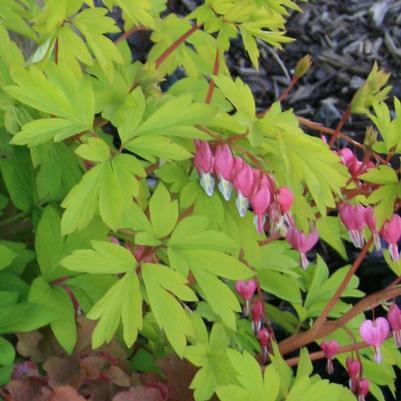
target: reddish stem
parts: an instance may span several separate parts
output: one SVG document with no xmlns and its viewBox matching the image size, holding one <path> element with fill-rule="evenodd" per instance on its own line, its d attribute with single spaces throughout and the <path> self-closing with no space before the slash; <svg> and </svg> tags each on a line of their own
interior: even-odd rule
<svg viewBox="0 0 401 401">
<path fill-rule="evenodd" d="M 189 37 L 201 27 L 201 25 L 195 25 L 192 27 L 180 37 L 169 47 L 168 47 L 156 61 L 155 64 L 157 70 L 163 62 L 183 43 L 185 42 L 188 37 Z"/>
<path fill-rule="evenodd" d="M 351 114 L 351 106 L 348 106 L 348 107 L 344 113 L 343 114 L 341 119 L 338 124 L 334 133 L 330 140 L 329 145 L 330 148 L 332 148 L 342 128 L 348 120 Z"/>
<path fill-rule="evenodd" d="M 133 34 L 136 32 L 144 30 L 148 30 L 147 29 L 145 26 L 141 25 L 139 26 L 135 26 L 120 35 L 114 42 L 114 44 L 117 44 L 127 39 Z"/>
<path fill-rule="evenodd" d="M 215 88 L 215 83 L 213 79 L 213 77 L 211 77 L 209 83 L 207 95 L 205 101 L 208 104 L 210 104 L 212 99 Z M 216 52 L 216 54 L 213 69 L 213 76 L 217 76 L 219 71 L 220 61 L 219 49 L 217 47 Z"/>
<path fill-rule="evenodd" d="M 361 342 L 354 345 L 355 344 L 351 344 L 344 346 L 340 347 L 338 351 L 335 353 L 338 354 L 345 353 L 358 350 L 369 346 L 370 345 L 364 342 Z M 326 358 L 326 357 L 323 351 L 319 351 L 311 353 L 310 352 L 309 356 L 312 361 L 318 360 Z M 299 362 L 299 357 L 294 357 L 286 360 L 285 360 L 288 365 L 291 366 L 296 366 Z"/>
<path fill-rule="evenodd" d="M 281 102 L 285 100 L 288 96 L 294 87 L 297 83 L 299 79 L 299 77 L 295 76 L 293 76 L 288 86 L 285 90 L 280 96 L 278 100 Z"/>
<path fill-rule="evenodd" d="M 324 309 L 321 314 L 315 322 L 313 327 L 316 329 L 320 327 L 324 323 L 330 312 L 337 302 L 350 281 L 355 273 L 357 271 L 368 252 L 370 247 L 373 242 L 373 237 L 372 235 L 361 250 L 358 256 L 355 260 L 351 268 L 346 275 L 337 290 Z"/>
</svg>

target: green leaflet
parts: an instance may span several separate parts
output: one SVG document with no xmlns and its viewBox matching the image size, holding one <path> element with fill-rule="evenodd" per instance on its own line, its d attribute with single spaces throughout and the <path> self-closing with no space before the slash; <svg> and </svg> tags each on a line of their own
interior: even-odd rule
<svg viewBox="0 0 401 401">
<path fill-rule="evenodd" d="M 92 241 L 93 249 L 81 250 L 76 250 L 70 255 L 61 260 L 60 264 L 70 270 L 77 272 L 82 272 L 96 274 L 115 274 L 127 272 L 135 268 L 136 264 L 134 256 L 125 248 L 110 242 L 100 241 Z"/>
<path fill-rule="evenodd" d="M 185 285 L 186 279 L 166 266 L 156 264 L 144 263 L 142 266 L 142 273 L 147 295 L 152 312 L 158 324 L 164 331 L 168 340 L 178 355 L 182 356 L 185 350 L 187 341 L 186 338 L 194 335 L 191 321 L 187 313 L 175 297 L 185 301 L 197 301 L 196 295 L 189 287 Z"/>
<path fill-rule="evenodd" d="M 190 386 L 194 391 L 194 396 L 196 400 L 203 401 L 210 399 L 210 398 L 219 386 L 226 385 L 230 383 L 236 383 L 234 367 L 227 355 L 226 350 L 230 343 L 230 339 L 223 325 L 216 323 L 213 326 L 208 340 L 206 332 L 204 337 L 194 345 L 188 346 L 184 356 L 194 365 L 201 368 L 196 374 Z M 203 321 L 198 319 L 197 327 L 199 332 L 207 331 Z"/>
<path fill-rule="evenodd" d="M 334 194 L 340 194 L 340 190 L 346 183 L 349 178 L 344 166 L 341 165 L 339 159 L 320 139 L 305 135 L 299 127 L 295 116 L 292 111 L 281 112 L 280 105 L 276 101 L 263 118 L 258 121 L 258 128 L 265 138 L 261 146 L 266 156 L 266 163 L 271 166 L 281 182 L 289 184 L 291 188 L 297 189 L 305 183 L 321 215 L 326 216 L 326 207 L 335 207 Z M 293 213 L 298 214 L 296 208 Z M 299 215 L 303 216 L 300 210 Z"/>
<path fill-rule="evenodd" d="M 35 109 L 52 115 L 57 118 L 43 118 L 26 123 L 20 132 L 16 134 L 12 140 L 12 144 L 32 146 L 53 140 L 57 142 L 83 131 L 91 129 L 93 124 L 94 108 L 94 100 L 92 88 L 89 80 L 82 78 L 77 80 L 71 70 L 64 65 L 57 65 L 53 63 L 49 63 L 44 73 L 35 66 L 31 66 L 29 70 L 16 66 L 11 72 L 16 85 L 5 87 L 6 92 L 19 101 Z"/>
<path fill-rule="evenodd" d="M 0 167 L 2 176 L 7 190 L 12 201 L 18 209 L 27 212 L 31 209 L 35 197 L 34 176 L 33 169 L 29 159 L 29 152 L 27 149 L 19 148 L 15 148 L 10 158 L 0 160 Z"/>
<path fill-rule="evenodd" d="M 0 10 L 0 18 L 2 23 L 6 28 L 25 36 L 33 40 L 36 40 L 36 35 L 26 20 L 27 16 L 26 11 L 23 5 L 12 0 L 5 0 L 2 2 L 2 6 Z"/>
<path fill-rule="evenodd" d="M 150 112 L 132 134 L 133 136 L 154 135 L 181 136 L 188 136 L 188 133 L 184 132 L 188 129 L 190 133 L 194 131 L 189 128 L 195 125 L 203 123 L 214 116 L 215 111 L 211 106 L 200 103 L 192 103 L 192 95 L 186 94 L 176 97 L 172 97 L 154 105 L 156 109 L 150 110 Z"/>
<path fill-rule="evenodd" d="M 170 196 L 163 184 L 159 184 L 149 202 L 150 219 L 156 238 L 162 238 L 171 233 L 178 219 L 178 201 L 170 201 Z"/>
<path fill-rule="evenodd" d="M 8 341 L 0 336 L 0 385 L 6 385 L 9 381 L 14 367 L 13 364 L 15 357 L 15 351 L 13 345 Z"/>
<path fill-rule="evenodd" d="M 50 308 L 34 303 L 19 303 L 14 305 L 10 305 L 0 306 L 0 334 L 20 332 L 28 332 L 44 326 L 54 320 L 58 316 Z"/>
<path fill-rule="evenodd" d="M 239 383 L 218 387 L 216 392 L 221 401 L 235 400 L 236 401 L 247 401 L 245 400 L 255 401 L 260 400 L 273 401 L 277 400 L 281 378 L 278 374 L 275 368 L 271 365 L 267 367 L 263 376 L 259 365 L 255 359 L 248 353 L 242 353 L 229 348 L 226 352 L 232 364 L 236 371 L 236 376 Z"/>
<path fill-rule="evenodd" d="M 28 299 L 31 302 L 47 307 L 55 313 L 57 317 L 50 322 L 50 326 L 56 338 L 60 344 L 68 353 L 72 353 L 77 337 L 77 333 L 75 321 L 75 311 L 71 299 L 65 290 L 61 287 L 53 287 L 48 284 L 44 278 L 39 277 L 34 280 L 31 286 Z"/>
<path fill-rule="evenodd" d="M 171 266 L 185 277 L 190 269 L 193 273 L 200 288 L 202 296 L 208 303 L 216 314 L 220 317 L 227 326 L 234 329 L 236 324 L 234 311 L 240 311 L 240 306 L 235 296 L 229 287 L 217 277 L 221 277 L 233 280 L 248 279 L 254 275 L 252 270 L 232 256 L 222 252 L 237 249 L 236 243 L 223 233 L 206 229 L 208 225 L 207 219 L 199 216 L 192 216 L 183 220 L 178 224 L 169 241 L 168 255 Z"/>
<path fill-rule="evenodd" d="M 159 1 L 143 0 L 107 0 L 103 2 L 111 10 L 113 5 L 120 7 L 123 12 L 125 19 L 129 25 L 143 25 L 150 28 L 155 28 L 155 21 L 154 14 L 159 14 L 164 8 L 164 3 Z"/>
<path fill-rule="evenodd" d="M 138 332 L 142 327 L 142 298 L 137 275 L 134 269 L 131 269 L 109 289 L 105 295 L 95 304 L 88 314 L 88 319 L 99 320 L 97 324 L 92 336 L 92 344 L 93 348 L 97 348 L 106 342 L 110 342 L 116 331 L 121 320 L 122 323 L 124 340 L 127 346 L 131 347 L 137 337 Z"/>
<path fill-rule="evenodd" d="M 317 317 L 321 312 L 334 294 L 350 268 L 350 266 L 346 266 L 337 270 L 329 277 L 328 268 L 320 256 L 318 256 L 317 263 L 306 271 L 304 275 L 308 292 L 303 306 L 307 309 L 309 317 Z M 359 280 L 356 276 L 353 276 L 346 289 L 342 292 L 342 297 L 361 297 L 365 294 L 358 290 Z M 349 305 L 340 300 L 331 311 L 330 316 L 337 317 L 347 311 L 351 307 Z"/>
<path fill-rule="evenodd" d="M 81 274 L 67 280 L 66 284 L 72 290 L 80 305 L 80 306 L 86 314 L 89 312 L 93 305 L 103 297 L 110 288 L 113 285 L 119 280 L 114 276 L 106 274 Z"/>
<path fill-rule="evenodd" d="M 90 169 L 83 177 L 81 181 L 73 188 L 63 202 L 62 206 L 66 209 L 61 222 L 62 233 L 67 234 L 77 230 L 81 230 L 87 226 L 93 218 L 98 208 L 102 219 L 108 226 L 114 230 L 120 227 L 122 216 L 126 210 L 130 207 L 132 197 L 138 195 L 138 184 L 136 176 L 144 176 L 145 174 L 143 167 L 135 157 L 125 154 L 120 154 L 111 159 L 103 162 Z"/>
<path fill-rule="evenodd" d="M 16 258 L 17 254 L 11 249 L 4 245 L 0 244 L 0 271 L 4 269 L 11 264 L 12 261 Z"/>
</svg>

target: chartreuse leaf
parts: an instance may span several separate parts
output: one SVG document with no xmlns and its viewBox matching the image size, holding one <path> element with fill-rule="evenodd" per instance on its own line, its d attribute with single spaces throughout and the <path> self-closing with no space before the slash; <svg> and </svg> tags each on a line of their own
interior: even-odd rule
<svg viewBox="0 0 401 401">
<path fill-rule="evenodd" d="M 150 219 L 156 238 L 163 238 L 170 234 L 176 224 L 178 217 L 178 204 L 177 200 L 171 201 L 169 193 L 163 184 L 161 182 L 157 187 L 149 203 Z"/>
<path fill-rule="evenodd" d="M 82 144 L 75 149 L 75 153 L 79 155 L 82 158 L 94 162 L 102 162 L 107 160 L 110 156 L 110 151 L 108 146 L 102 139 L 95 137 L 90 137 L 87 139 L 87 143 Z"/>
<path fill-rule="evenodd" d="M 398 178 L 396 172 L 390 167 L 385 165 L 381 165 L 376 168 L 370 168 L 367 172 L 360 176 L 361 179 L 365 181 L 377 184 L 394 184 L 398 182 Z"/>
<path fill-rule="evenodd" d="M 196 137 L 199 131 L 193 128 L 195 125 L 204 123 L 214 116 L 216 112 L 211 106 L 201 103 L 193 103 L 191 94 L 186 94 L 176 97 L 169 97 L 162 102 L 159 102 L 150 109 L 150 113 L 138 127 L 133 131 L 132 136 L 154 135 L 158 136 L 162 135 L 171 136 Z"/>
<path fill-rule="evenodd" d="M 138 137 L 130 141 L 125 147 L 125 148 L 147 160 L 153 163 L 159 158 L 170 160 L 183 160 L 191 158 L 193 156 L 185 148 L 175 143 L 169 137 L 152 135 L 153 136 Z"/>
<path fill-rule="evenodd" d="M 21 2 L 17 2 L 12 0 L 4 0 L 0 9 L 0 20 L 3 25 L 8 29 L 12 31 L 16 32 L 29 38 L 33 40 L 37 39 L 36 35 L 26 20 L 29 15 L 27 14 L 25 6 Z"/>
<path fill-rule="evenodd" d="M 230 384 L 217 387 L 216 392 L 221 401 L 227 401 L 231 400 L 238 401 L 255 401 L 260 400 L 273 401 L 277 400 L 281 377 L 278 374 L 275 368 L 271 365 L 266 368 L 264 376 L 258 363 L 249 353 L 245 352 L 242 354 L 234 349 L 228 349 L 226 352 L 232 365 L 235 369 L 236 377 L 239 384 Z"/>
<path fill-rule="evenodd" d="M 328 268 L 320 256 L 319 255 L 315 266 L 311 267 L 304 275 L 307 282 L 307 288 L 308 290 L 304 305 L 307 310 L 310 317 L 315 317 L 319 315 L 327 304 L 350 269 L 350 266 L 346 266 L 335 271 L 336 272 L 329 277 Z M 365 294 L 358 290 L 359 280 L 356 276 L 353 276 L 342 294 L 343 297 L 361 297 Z M 351 306 L 346 304 L 340 300 L 332 310 L 330 316 L 337 317 L 348 310 Z"/>
<path fill-rule="evenodd" d="M 187 347 L 184 356 L 194 365 L 200 368 L 191 383 L 190 388 L 194 390 L 194 396 L 197 401 L 204 401 L 208 400 L 219 386 L 227 385 L 231 383 L 237 383 L 235 376 L 235 371 L 226 351 L 230 343 L 230 339 L 224 327 L 221 323 L 215 323 L 212 328 L 208 340 L 207 336 L 207 332 L 193 345 Z M 198 319 L 201 328 L 206 331 L 203 321 Z"/>
<path fill-rule="evenodd" d="M 147 295 L 152 312 L 158 324 L 165 333 L 167 338 L 177 354 L 183 356 L 186 346 L 188 336 L 194 336 L 193 327 L 188 315 L 179 302 L 176 297 L 181 300 L 192 302 L 198 300 L 195 294 L 185 283 L 188 281 L 183 277 L 166 266 L 155 264 L 146 263 L 142 265 L 142 273 Z"/>
<path fill-rule="evenodd" d="M 217 275 L 233 279 L 246 279 L 252 277 L 254 273 L 239 261 L 231 256 L 219 252 L 208 250 L 186 250 L 179 252 L 190 268 L 200 288 L 202 296 L 208 303 L 212 309 L 222 320 L 228 327 L 235 329 L 236 321 L 234 312 L 239 312 L 241 308 L 236 297 L 228 286 L 218 279 Z"/>
<path fill-rule="evenodd" d="M 201 216 L 190 216 L 180 221 L 177 225 L 169 240 L 168 245 L 176 249 L 181 249 L 202 248 L 219 251 L 233 251 L 238 249 L 238 244 L 225 234 L 218 231 L 208 230 L 209 221 L 207 217 Z"/>
<path fill-rule="evenodd" d="M 146 103 L 145 97 L 141 88 L 142 87 L 137 87 L 126 97 L 124 102 L 118 110 L 112 122 L 117 126 L 119 135 L 123 146 L 131 139 L 135 136 L 132 135 L 142 120 L 145 111 Z"/>
<path fill-rule="evenodd" d="M 309 376 L 308 377 L 312 374 L 313 370 L 313 365 L 310 358 L 308 350 L 305 348 L 301 348 L 300 351 L 299 360 L 297 368 L 296 377 L 296 381 L 300 379 L 305 376 Z"/>
<path fill-rule="evenodd" d="M 124 60 L 115 44 L 103 34 L 110 33 L 119 32 L 119 29 L 116 25 L 113 19 L 105 15 L 107 13 L 107 9 L 99 7 L 87 8 L 76 15 L 72 20 L 73 25 L 80 30 L 97 61 L 108 78 L 111 83 L 114 75 L 114 67 L 113 62 L 123 64 Z"/>
<path fill-rule="evenodd" d="M 380 133 L 382 138 L 383 138 L 383 142 L 379 142 L 385 146 L 381 153 L 388 153 L 395 148 L 399 151 L 399 143 L 401 139 L 400 133 L 401 121 L 401 104 L 399 100 L 394 97 L 394 107 L 396 114 L 393 120 L 391 118 L 390 111 L 388 105 L 384 102 L 379 102 L 375 101 L 373 104 L 373 108 L 374 114 L 370 112 L 369 116 L 376 126 Z"/>
<path fill-rule="evenodd" d="M 8 94 L 23 103 L 40 111 L 54 116 L 54 118 L 44 118 L 35 120 L 24 125 L 21 131 L 15 135 L 11 142 L 17 145 L 37 145 L 53 139 L 55 142 L 63 140 L 75 134 L 92 128 L 94 113 L 94 98 L 90 80 L 85 78 L 78 79 L 67 66 L 49 63 L 44 73 L 34 65 L 27 69 L 15 66 L 11 73 L 16 85 L 4 87 Z"/>
<path fill-rule="evenodd" d="M 133 255 L 124 247 L 110 242 L 100 241 L 91 241 L 92 245 L 94 249 L 76 250 L 71 255 L 67 256 L 61 260 L 60 264 L 71 271 L 98 274 L 116 274 L 128 272 L 135 267 L 136 261 Z"/>
<path fill-rule="evenodd" d="M 319 233 L 319 238 L 324 241 L 337 251 L 342 258 L 346 261 L 347 257 L 345 247 L 340 237 L 342 229 L 338 218 L 331 216 L 326 216 L 325 218 L 321 218 L 316 221 L 316 226 Z"/>
<path fill-rule="evenodd" d="M 294 269 L 299 265 L 294 257 L 294 253 L 284 241 L 275 241 L 261 247 L 260 250 L 261 255 L 260 260 L 255 266 L 257 269 L 257 276 L 261 285 L 264 290 L 290 302 L 299 304 L 302 302 L 301 293 L 301 286 L 299 276 Z"/>
<path fill-rule="evenodd" d="M 373 104 L 383 101 L 391 90 L 391 86 L 386 86 L 390 75 L 383 70 L 379 69 L 377 64 L 375 62 L 368 77 L 363 85 L 358 89 L 353 98 L 351 104 L 351 109 L 353 113 L 358 113 L 370 116 L 371 115 L 369 110 Z"/>
<path fill-rule="evenodd" d="M 278 179 L 283 182 L 288 183 L 291 188 L 298 188 L 302 185 L 306 185 L 321 215 L 326 216 L 326 207 L 335 207 L 334 194 L 340 195 L 341 189 L 346 183 L 349 178 L 349 174 L 341 164 L 338 156 L 333 153 L 324 142 L 317 138 L 307 135 L 299 128 L 297 119 L 292 111 L 281 112 L 279 102 L 273 104 L 263 118 L 258 120 L 256 125 L 265 138 L 261 146 L 265 155 L 266 163 L 273 168 Z M 298 215 L 296 209 L 294 215 Z"/>
<path fill-rule="evenodd" d="M 88 225 L 95 215 L 97 209 L 100 184 L 100 179 L 102 175 L 104 164 L 99 164 L 91 169 L 83 175 L 82 180 L 75 186 L 73 188 L 61 204 L 62 207 L 66 209 L 63 215 L 61 223 L 61 229 L 63 234 L 68 234 L 74 231 L 83 229 Z"/>
<path fill-rule="evenodd" d="M 367 199 L 367 203 L 375 205 L 374 211 L 376 219 L 376 223 L 378 227 L 381 227 L 384 222 L 392 216 L 394 208 L 394 204 L 397 198 L 400 191 L 400 184 L 384 184 L 370 194 Z"/>
<path fill-rule="evenodd" d="M 73 291 L 74 295 L 77 299 L 80 306 L 83 310 L 86 315 L 95 303 L 101 299 L 110 288 L 114 284 L 119 280 L 115 276 L 107 274 L 81 274 L 71 278 L 66 281 L 66 285 Z"/>
<path fill-rule="evenodd" d="M 157 2 L 149 0 L 108 0 L 104 1 L 105 5 L 110 9 L 112 9 L 113 5 L 120 7 L 122 11 L 124 16 L 124 20 L 128 20 L 130 25 L 132 24 L 145 26 L 153 29 L 155 26 L 154 14 L 160 12 L 165 8 L 163 2 Z"/>
<path fill-rule="evenodd" d="M 240 306 L 236 297 L 227 285 L 218 279 L 220 277 L 235 280 L 247 279 L 255 275 L 250 269 L 236 258 L 223 252 L 231 252 L 237 249 L 238 245 L 224 233 L 211 230 L 207 230 L 209 220 L 200 216 L 191 216 L 181 221 L 172 234 L 168 244 L 168 255 L 171 266 L 185 277 L 190 269 L 193 273 L 200 288 L 202 296 L 208 303 L 212 309 L 223 321 L 228 327 L 235 328 L 235 316 L 234 311 L 240 311 Z"/>
<path fill-rule="evenodd" d="M 135 342 L 138 332 L 142 327 L 142 298 L 139 285 L 139 281 L 135 271 L 132 267 L 121 279 L 110 288 L 107 292 L 93 307 L 88 314 L 88 318 L 95 320 L 99 319 L 92 336 L 92 347 L 97 348 L 106 342 L 111 342 L 121 320 L 123 327 L 123 335 L 125 343 L 129 348 Z"/>
<path fill-rule="evenodd" d="M 68 353 L 72 352 L 76 342 L 77 336 L 77 331 L 75 321 L 75 313 L 73 305 L 70 298 L 65 290 L 61 287 L 51 287 L 43 277 L 38 277 L 32 282 L 28 298 L 30 302 L 42 305 L 55 312 L 57 317 L 49 323 L 56 338 L 60 344 Z"/>
<path fill-rule="evenodd" d="M 122 216 L 131 205 L 132 197 L 138 195 L 139 188 L 136 176 L 144 176 L 145 172 L 141 164 L 134 156 L 126 154 L 118 154 L 118 155 L 97 165 L 89 170 L 83 177 L 81 181 L 74 187 L 63 201 L 62 206 L 66 209 L 63 216 L 61 225 L 63 234 L 67 234 L 77 230 L 81 230 L 86 227 L 95 215 L 98 208 L 102 219 L 108 226 L 114 230 L 118 228 L 121 223 Z"/>
<path fill-rule="evenodd" d="M 198 29 L 187 38 L 187 42 L 192 46 L 181 45 L 170 54 L 158 68 L 164 74 L 169 74 L 173 73 L 177 66 L 183 66 L 187 76 L 209 75 L 213 68 L 216 49 L 216 40 L 214 37 L 200 29 Z M 148 62 L 153 63 L 178 39 L 193 27 L 190 22 L 190 16 L 184 19 L 171 12 L 168 16 L 159 20 L 152 34 L 151 39 L 154 44 L 148 56 Z M 220 69 L 228 71 L 223 63 Z"/>
</svg>

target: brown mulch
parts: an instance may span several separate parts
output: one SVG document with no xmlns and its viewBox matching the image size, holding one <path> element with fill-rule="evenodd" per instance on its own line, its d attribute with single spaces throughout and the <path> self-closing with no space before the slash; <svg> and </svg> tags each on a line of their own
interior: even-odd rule
<svg viewBox="0 0 401 401">
<path fill-rule="evenodd" d="M 261 51 L 262 57 L 260 70 L 256 71 L 250 67 L 249 62 L 241 50 L 242 43 L 234 43 L 228 61 L 233 72 L 241 76 L 252 87 L 259 108 L 264 109 L 270 105 L 286 87 L 296 62 L 306 54 L 312 54 L 314 64 L 310 71 L 300 82 L 287 100 L 286 105 L 294 108 L 299 115 L 316 120 L 333 127 L 340 117 L 356 90 L 367 76 L 374 62 L 392 74 L 390 81 L 394 88 L 390 97 L 395 96 L 401 97 L 401 0 L 319 0 L 301 4 L 304 12 L 300 14 L 296 13 L 290 18 L 288 25 L 288 35 L 296 39 L 294 43 L 287 45 L 283 51 L 275 51 L 263 44 Z M 365 132 L 366 120 L 354 116 L 346 128 L 359 138 Z"/>
</svg>

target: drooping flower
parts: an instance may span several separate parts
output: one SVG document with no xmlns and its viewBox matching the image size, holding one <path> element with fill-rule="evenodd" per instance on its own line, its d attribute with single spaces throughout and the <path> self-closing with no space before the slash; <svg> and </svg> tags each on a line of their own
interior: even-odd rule
<svg viewBox="0 0 401 401">
<path fill-rule="evenodd" d="M 266 328 L 262 328 L 258 333 L 257 337 L 262 349 L 262 353 L 263 361 L 264 364 L 267 360 L 268 352 L 268 348 L 270 341 L 270 335 L 267 329 Z"/>
<path fill-rule="evenodd" d="M 374 242 L 376 250 L 380 250 L 381 248 L 381 242 L 376 223 L 376 219 L 374 214 L 374 210 L 373 208 L 369 206 L 369 207 L 365 208 L 365 221 L 367 225 L 372 233 L 374 237 Z"/>
<path fill-rule="evenodd" d="M 397 244 L 400 239 L 401 235 L 401 218 L 398 214 L 393 214 L 392 218 L 388 221 L 385 222 L 380 232 L 384 239 L 389 245 L 389 251 L 393 261 L 398 261 L 400 257 L 398 249 L 398 244 Z"/>
<path fill-rule="evenodd" d="M 264 214 L 265 214 L 270 204 L 271 198 L 270 185 L 267 178 L 264 174 L 260 180 L 257 188 L 253 194 L 252 194 L 250 199 L 254 214 L 256 215 L 254 220 L 258 233 L 263 233 L 265 218 Z"/>
<path fill-rule="evenodd" d="M 207 141 L 196 140 L 195 143 L 196 148 L 196 152 L 194 158 L 194 164 L 200 176 L 200 183 L 202 187 L 205 191 L 208 196 L 212 196 L 214 189 L 214 184 L 215 184 L 213 175 L 211 173 L 213 172 L 214 160 L 213 154 Z"/>
<path fill-rule="evenodd" d="M 324 353 L 326 358 L 327 358 L 327 371 L 330 375 L 334 372 L 333 361 L 334 356 L 336 355 L 340 347 L 338 342 L 335 340 L 329 340 L 331 341 L 326 341 L 321 344 L 321 348 Z"/>
<path fill-rule="evenodd" d="M 278 190 L 277 199 L 280 209 L 282 213 L 287 213 L 290 209 L 292 206 L 294 198 L 294 196 L 293 192 L 289 189 L 285 187 L 283 187 Z"/>
<path fill-rule="evenodd" d="M 233 183 L 237 191 L 238 196 L 236 200 L 236 205 L 240 216 L 243 217 L 245 216 L 249 203 L 249 199 L 253 192 L 254 186 L 254 174 L 252 169 L 247 163 L 243 162 L 237 162 L 238 157 L 235 160 L 235 172 L 236 172 Z"/>
<path fill-rule="evenodd" d="M 219 179 L 219 183 L 218 187 L 223 197 L 226 201 L 230 200 L 232 192 L 233 185 L 232 184 L 232 180 L 235 174 L 234 165 L 234 158 L 230 149 L 229 145 L 218 145 L 215 152 L 214 163 L 214 170 L 216 174 Z"/>
<path fill-rule="evenodd" d="M 381 363 L 382 358 L 380 348 L 381 344 L 384 342 L 389 334 L 390 326 L 387 320 L 383 317 L 379 317 L 373 321 L 371 320 L 366 320 L 361 324 L 360 329 L 360 334 L 363 340 L 368 344 L 374 347 L 375 354 L 374 358 L 377 363 Z"/>
<path fill-rule="evenodd" d="M 356 394 L 358 397 L 358 401 L 365 401 L 365 397 L 369 394 L 369 383 L 368 379 L 362 378 L 360 378 L 357 382 Z"/>
<path fill-rule="evenodd" d="M 348 230 L 350 238 L 356 248 L 362 248 L 364 241 L 363 231 L 366 223 L 365 220 L 365 208 L 360 205 L 354 205 L 344 203 L 339 206 L 339 215 L 341 220 L 345 226 Z"/>
<path fill-rule="evenodd" d="M 237 281 L 236 285 L 235 286 L 237 291 L 239 295 L 245 302 L 244 314 L 245 316 L 249 315 L 250 309 L 250 300 L 256 291 L 257 285 L 256 281 L 253 279 L 249 280 L 243 281 Z"/>
<path fill-rule="evenodd" d="M 120 245 L 120 241 L 115 237 L 114 236 L 110 236 L 108 237 L 111 242 L 117 245 Z"/>
<path fill-rule="evenodd" d="M 338 155 L 341 157 L 343 164 L 347 166 L 355 160 L 357 159 L 355 155 L 350 148 L 344 148 L 338 151 Z"/>
<path fill-rule="evenodd" d="M 263 318 L 263 306 L 262 302 L 258 299 L 257 299 L 253 302 L 251 310 L 252 324 L 252 328 L 255 334 L 259 333 L 262 324 Z"/>
<path fill-rule="evenodd" d="M 361 365 L 359 361 L 352 358 L 347 358 L 346 363 L 347 370 L 349 377 L 349 386 L 351 390 L 351 391 L 356 392 L 357 385 L 359 378 L 361 370 Z"/>
<path fill-rule="evenodd" d="M 394 303 L 390 306 L 390 307 L 389 311 L 387 315 L 387 318 L 390 324 L 393 334 L 396 345 L 398 348 L 401 347 L 401 311 L 398 306 Z"/>
<path fill-rule="evenodd" d="M 293 226 L 288 229 L 287 233 L 286 238 L 290 245 L 300 253 L 301 259 L 301 265 L 303 269 L 307 268 L 309 264 L 306 254 L 309 251 L 314 247 L 317 242 L 319 237 L 316 229 L 311 230 L 309 234 L 306 234 L 297 230 L 295 226 Z"/>
</svg>

